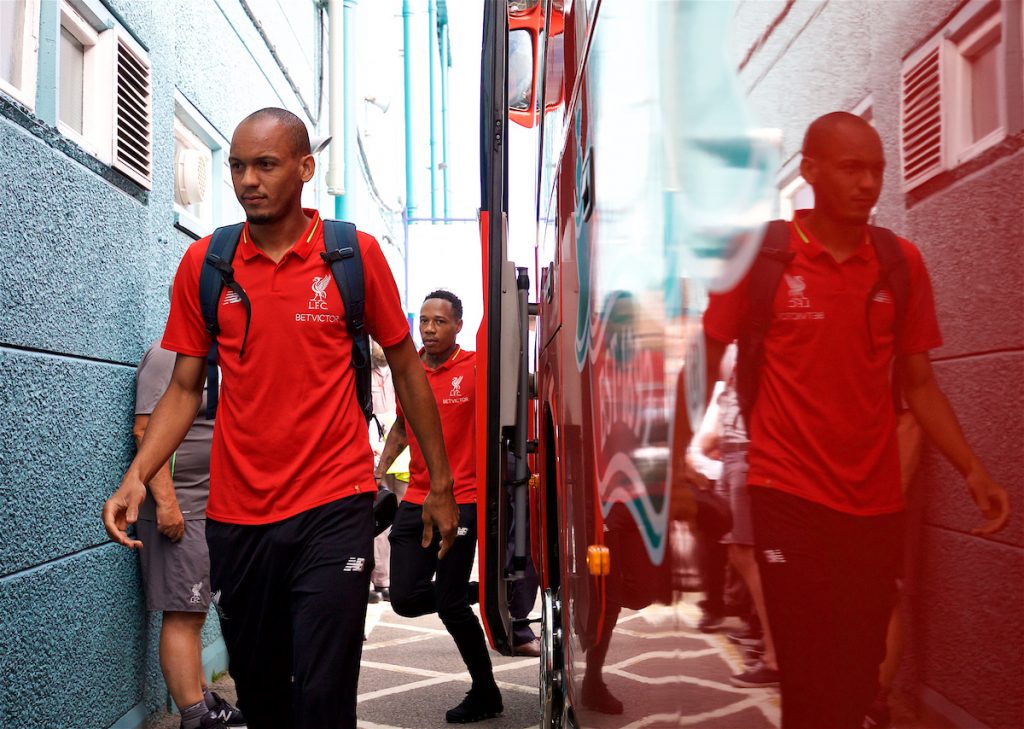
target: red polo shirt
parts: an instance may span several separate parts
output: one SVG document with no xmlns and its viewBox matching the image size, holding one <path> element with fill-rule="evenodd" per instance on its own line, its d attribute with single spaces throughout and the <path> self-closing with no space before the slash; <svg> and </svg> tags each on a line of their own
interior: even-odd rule
<svg viewBox="0 0 1024 729">
<path fill-rule="evenodd" d="M 454 496 L 458 504 L 471 504 L 476 502 L 475 384 L 476 360 L 475 353 L 457 347 L 448 360 L 434 370 L 424 362 L 424 368 L 439 411 L 445 446 L 454 481 Z M 404 500 L 414 504 L 422 504 L 429 491 L 430 479 L 423 453 L 411 427 L 406 422 L 406 432 L 410 449 L 410 481 Z M 404 417 L 400 403 L 397 412 Z"/>
<path fill-rule="evenodd" d="M 890 513 L 903 509 L 890 375 L 895 346 L 895 311 L 891 292 L 885 289 L 875 295 L 869 310 L 865 304 L 880 270 L 873 245 L 866 239 L 853 255 L 839 264 L 799 220 L 809 211 L 800 211 L 791 227 L 790 247 L 796 254 L 781 280 L 773 305 L 773 318 L 765 339 L 765 361 L 751 421 L 748 484 L 772 487 L 856 516 Z M 899 354 L 923 353 L 941 344 L 930 281 L 919 251 L 909 241 L 898 239 L 909 266 L 910 294 Z M 747 309 L 747 279 L 729 293 L 711 296 L 703 324 L 708 337 L 728 343 L 737 337 Z"/>
<path fill-rule="evenodd" d="M 207 512 L 211 519 L 236 524 L 262 524 L 278 521 L 345 496 L 375 490 L 372 455 L 366 433 L 366 424 L 357 404 L 351 358 L 351 339 L 346 330 L 340 293 L 319 253 L 324 250 L 322 221 L 314 209 L 304 211 L 313 218 L 305 232 L 277 264 L 254 246 L 245 227 L 233 263 L 236 277 L 252 303 L 252 316 L 243 358 L 238 358 L 245 325 L 245 306 L 225 287 L 219 306 L 220 395 L 211 456 L 211 488 Z M 171 306 L 162 347 L 186 355 L 205 357 L 210 344 L 201 313 L 198 294 L 200 270 L 211 238 L 207 237 L 192 244 L 181 261 L 174 282 Z M 408 327 L 393 277 L 377 242 L 369 234 L 357 234 L 363 261 L 366 299 L 365 321 L 368 332 L 383 346 L 395 345 L 408 335 Z"/>
</svg>

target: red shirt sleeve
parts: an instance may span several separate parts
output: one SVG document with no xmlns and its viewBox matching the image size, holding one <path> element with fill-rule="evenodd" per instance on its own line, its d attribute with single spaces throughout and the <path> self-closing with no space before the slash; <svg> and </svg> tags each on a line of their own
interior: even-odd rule
<svg viewBox="0 0 1024 729">
<path fill-rule="evenodd" d="M 941 346 L 942 340 L 937 321 L 932 287 L 929 275 L 920 252 L 913 244 L 900 237 L 899 241 L 908 264 L 910 289 L 902 335 L 899 344 L 899 353 L 904 355 L 922 353 Z"/>
<path fill-rule="evenodd" d="M 707 308 L 703 316 L 703 326 L 706 335 L 710 338 L 723 343 L 730 343 L 738 337 L 742 323 L 748 312 L 748 277 L 744 277 L 732 290 L 721 294 L 710 294 Z"/>
<path fill-rule="evenodd" d="M 394 277 L 377 241 L 370 235 L 360 232 L 359 236 L 363 263 L 366 305 L 365 310 L 365 323 L 367 331 L 382 347 L 392 346 L 400 342 L 409 332 L 408 323 L 401 302 Z"/>
<path fill-rule="evenodd" d="M 207 333 L 199 302 L 199 275 L 202 263 L 209 245 L 210 238 L 206 237 L 195 242 L 188 248 L 179 265 L 173 284 L 170 310 L 161 345 L 164 349 L 190 356 L 206 356 L 211 343 L 211 338 Z"/>
</svg>

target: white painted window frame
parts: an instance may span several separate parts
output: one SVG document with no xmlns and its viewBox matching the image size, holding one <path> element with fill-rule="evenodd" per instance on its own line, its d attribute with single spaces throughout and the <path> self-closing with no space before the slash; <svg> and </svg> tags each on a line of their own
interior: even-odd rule
<svg viewBox="0 0 1024 729">
<path fill-rule="evenodd" d="M 111 164 L 113 158 L 112 135 L 114 114 L 113 110 L 116 79 L 112 54 L 114 50 L 115 34 L 110 31 L 98 31 L 66 0 L 62 0 L 60 8 L 60 27 L 66 30 L 84 46 L 83 92 L 83 129 L 81 133 L 60 120 L 59 106 L 61 102 L 58 91 L 57 127 L 62 134 L 105 164 Z"/>
<path fill-rule="evenodd" d="M 23 73 L 22 85 L 20 87 L 0 78 L 0 91 L 16 100 L 30 110 L 35 110 L 35 104 L 39 43 L 39 12 L 40 0 L 26 0 L 23 34 L 24 44 L 20 50 Z"/>
<path fill-rule="evenodd" d="M 944 141 L 944 159 L 948 167 L 956 167 L 1006 138 L 1007 120 L 1005 95 L 999 92 L 1005 88 L 1006 59 L 1005 54 L 1005 43 L 1001 37 L 1004 32 L 1002 15 L 997 9 L 978 26 L 965 33 L 950 35 L 943 44 L 945 82 L 942 89 L 944 119 L 949 133 Z M 999 123 L 996 129 L 975 142 L 970 140 L 971 110 L 969 102 L 972 93 L 970 75 L 969 60 L 980 49 L 991 43 L 993 37 L 998 38 L 999 50 L 996 68 L 996 95 Z"/>
<path fill-rule="evenodd" d="M 210 151 L 211 159 L 209 190 L 211 210 L 209 221 L 198 218 L 174 201 L 175 225 L 190 234 L 199 238 L 211 233 L 215 227 L 240 221 L 239 213 L 241 209 L 235 198 L 227 160 L 230 143 L 181 92 L 175 90 L 175 128 L 181 126 Z"/>
</svg>

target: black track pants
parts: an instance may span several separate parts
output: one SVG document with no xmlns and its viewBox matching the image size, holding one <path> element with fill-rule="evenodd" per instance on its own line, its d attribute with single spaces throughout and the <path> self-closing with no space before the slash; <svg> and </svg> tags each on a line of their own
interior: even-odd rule
<svg viewBox="0 0 1024 729">
<path fill-rule="evenodd" d="M 476 551 L 476 504 L 460 505 L 459 537 L 443 559 L 437 558 L 441 535 L 435 529 L 433 543 L 425 550 L 421 545 L 423 527 L 422 506 L 401 502 L 391 533 L 391 580 L 390 595 L 392 607 L 400 616 L 415 617 L 436 612 L 453 638 L 472 678 L 474 686 L 485 690 L 494 686 L 492 668 L 483 630 L 469 603 L 467 588 Z"/>
<path fill-rule="evenodd" d="M 372 496 L 368 494 L 341 499 L 269 525 L 245 526 L 206 520 L 211 563 L 211 581 L 229 655 L 229 667 L 249 729 L 347 729 L 356 727 L 356 698 L 370 575 L 373 565 Z"/>
<path fill-rule="evenodd" d="M 896 598 L 896 580 L 902 555 L 903 513 L 874 516 L 851 516 L 771 488 L 750 486 L 756 550 L 770 627 L 775 643 L 781 676 L 783 729 L 842 729 L 859 727 L 876 692 L 879 664 L 884 657 L 887 623 Z"/>
</svg>

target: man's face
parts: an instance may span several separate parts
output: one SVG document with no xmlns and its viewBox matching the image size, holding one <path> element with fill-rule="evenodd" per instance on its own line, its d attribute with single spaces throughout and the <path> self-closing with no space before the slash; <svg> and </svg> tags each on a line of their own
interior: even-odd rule
<svg viewBox="0 0 1024 729">
<path fill-rule="evenodd" d="M 436 356 L 442 355 L 452 349 L 455 345 L 457 334 L 462 330 L 462 319 L 456 320 L 451 302 L 444 299 L 427 299 L 421 307 L 419 326 L 420 337 L 425 350 L 428 354 Z"/>
<path fill-rule="evenodd" d="M 302 185 L 312 177 L 314 166 L 313 156 L 300 154 L 283 127 L 275 119 L 263 117 L 244 122 L 237 128 L 231 141 L 229 163 L 235 193 L 250 223 L 267 224 L 283 218 L 301 203 Z"/>
<path fill-rule="evenodd" d="M 855 224 L 866 224 L 879 197 L 882 186 L 885 160 L 881 142 L 876 132 L 869 127 L 852 124 L 838 124 L 830 133 L 828 143 L 816 157 L 805 157 L 801 164 L 801 173 L 813 188 L 815 196 L 815 209 L 837 220 Z"/>
</svg>

